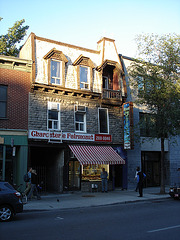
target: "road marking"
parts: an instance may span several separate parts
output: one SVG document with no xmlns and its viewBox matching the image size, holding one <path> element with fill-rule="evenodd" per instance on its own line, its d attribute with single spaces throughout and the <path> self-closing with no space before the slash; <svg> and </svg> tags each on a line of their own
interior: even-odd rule
<svg viewBox="0 0 180 240">
<path fill-rule="evenodd" d="M 159 229 L 148 231 L 148 233 L 158 232 L 159 231 L 163 231 L 176 228 L 180 228 L 180 225 L 175 225 L 177 226 L 173 226 Z"/>
<path fill-rule="evenodd" d="M 58 217 L 57 216 L 55 220 L 63 220 L 65 218 Z"/>
</svg>

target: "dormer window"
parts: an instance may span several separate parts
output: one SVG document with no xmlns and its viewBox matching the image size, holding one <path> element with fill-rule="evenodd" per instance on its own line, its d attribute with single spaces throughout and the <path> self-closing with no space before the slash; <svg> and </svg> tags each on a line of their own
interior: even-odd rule
<svg viewBox="0 0 180 240">
<path fill-rule="evenodd" d="M 82 55 L 81 55 L 74 61 L 73 66 L 75 66 L 77 71 L 77 88 L 83 90 L 91 90 L 92 92 L 92 86 L 93 70 L 95 67 L 93 63 L 90 58 L 86 57 Z"/>
<path fill-rule="evenodd" d="M 90 74 L 89 67 L 84 66 L 80 66 L 80 89 L 84 89 L 89 90 L 90 88 Z"/>
<path fill-rule="evenodd" d="M 68 61 L 64 54 L 60 51 L 55 49 L 53 49 L 47 53 L 44 57 L 44 59 L 48 61 L 48 76 L 49 84 L 58 85 L 65 87 L 65 63 L 69 62 Z"/>
<path fill-rule="evenodd" d="M 55 60 L 51 59 L 51 84 L 62 85 L 62 62 L 60 61 Z"/>
</svg>

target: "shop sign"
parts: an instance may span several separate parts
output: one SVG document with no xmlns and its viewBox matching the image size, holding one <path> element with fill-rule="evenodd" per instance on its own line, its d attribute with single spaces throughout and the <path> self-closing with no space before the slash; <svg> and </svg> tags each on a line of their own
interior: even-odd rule
<svg viewBox="0 0 180 240">
<path fill-rule="evenodd" d="M 132 102 L 128 102 L 123 104 L 123 117 L 124 133 L 123 131 L 124 135 L 124 139 L 123 137 L 124 143 L 124 149 L 132 149 L 133 147 L 133 104 Z"/>
<path fill-rule="evenodd" d="M 48 139 L 60 141 L 60 140 L 71 141 L 90 141 L 107 142 L 111 142 L 112 140 L 112 139 L 111 135 L 99 134 L 83 134 L 79 133 L 61 132 L 49 131 L 33 130 L 29 130 L 28 137 L 30 139 L 41 139 L 48 140 Z"/>
<path fill-rule="evenodd" d="M 106 142 L 111 142 L 112 140 L 112 136 L 110 135 L 96 134 L 95 135 L 95 141 L 98 141 L 103 142 L 101 141 Z"/>
</svg>

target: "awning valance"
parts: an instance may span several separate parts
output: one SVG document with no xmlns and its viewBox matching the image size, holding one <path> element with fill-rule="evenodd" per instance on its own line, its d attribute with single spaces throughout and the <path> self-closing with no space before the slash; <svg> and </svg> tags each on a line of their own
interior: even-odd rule
<svg viewBox="0 0 180 240">
<path fill-rule="evenodd" d="M 110 165 L 117 164 L 125 164 L 125 160 L 110 146 L 85 146 L 73 145 L 69 145 L 69 146 L 71 150 L 74 154 L 80 163 L 81 165 L 90 164 L 112 164 Z"/>
</svg>

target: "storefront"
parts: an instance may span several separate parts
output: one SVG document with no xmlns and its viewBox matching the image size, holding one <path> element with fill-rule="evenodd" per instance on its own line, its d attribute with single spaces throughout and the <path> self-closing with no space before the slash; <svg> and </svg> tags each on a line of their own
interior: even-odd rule
<svg viewBox="0 0 180 240">
<path fill-rule="evenodd" d="M 23 178 L 24 173 L 27 171 L 27 165 L 28 149 L 27 132 L 25 131 L 5 130 L 1 130 L 0 133 L 0 180 L 8 181 L 9 183 L 18 185 L 24 183 Z"/>
<path fill-rule="evenodd" d="M 30 155 L 31 162 L 34 166 L 38 164 L 47 168 L 46 177 L 48 183 L 47 190 L 53 189 L 55 191 L 75 190 L 88 191 L 92 191 L 92 187 L 97 189 L 95 190 L 101 190 L 101 180 L 100 175 L 103 167 L 108 173 L 109 190 L 113 190 L 117 182 L 121 183 L 117 187 L 127 188 L 127 173 L 126 171 L 127 167 L 124 154 L 121 158 L 119 150 L 123 151 L 121 147 L 111 147 L 110 143 L 111 141 L 111 135 L 82 134 L 58 132 L 52 132 L 35 130 L 31 130 L 29 133 L 29 141 L 31 141 L 31 157 Z M 55 176 L 56 180 L 50 187 L 50 182 Z M 121 166 L 121 171 L 116 169 L 120 169 L 119 166 Z M 38 145 L 38 140 L 39 142 L 39 148 Z"/>
<path fill-rule="evenodd" d="M 69 145 L 69 147 L 79 162 L 80 164 L 78 168 L 78 174 L 80 175 L 81 181 L 81 191 L 91 191 L 95 189 L 99 191 L 101 190 L 101 180 L 100 176 L 103 168 L 107 171 L 108 175 L 108 189 L 111 190 L 114 188 L 114 184 L 113 186 L 115 176 L 113 172 L 115 168 L 110 168 L 110 166 L 120 165 L 124 165 L 125 164 L 125 160 L 110 146 L 88 145 Z M 120 177 L 122 176 L 118 176 L 116 177 Z"/>
</svg>

